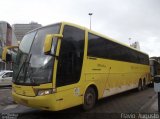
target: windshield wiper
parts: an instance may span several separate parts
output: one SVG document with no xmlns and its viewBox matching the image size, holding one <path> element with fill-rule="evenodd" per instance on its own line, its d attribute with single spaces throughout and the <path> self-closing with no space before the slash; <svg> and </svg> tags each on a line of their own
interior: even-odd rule
<svg viewBox="0 0 160 119">
<path fill-rule="evenodd" d="M 20 68 L 20 69 L 15 79 L 15 83 L 16 82 L 22 69 L 24 66 L 26 61 L 24 61 Z"/>
<path fill-rule="evenodd" d="M 33 77 L 30 76 L 33 74 L 33 71 L 34 73 L 33 69 L 28 69 L 31 71 L 26 73 L 28 73 L 26 80 L 29 79 L 31 81 L 31 85 L 34 86 L 39 86 L 41 84 L 36 83 Z"/>
<path fill-rule="evenodd" d="M 25 76 L 27 71 L 25 67 L 27 62 L 28 63 L 29 63 L 31 56 L 30 54 L 28 62 L 27 61 L 28 57 L 27 56 L 25 60 L 22 64 L 22 66 L 21 66 L 19 71 L 15 79 L 15 84 L 22 70 L 22 67 L 24 69 L 23 73 L 24 71 L 24 77 L 23 77 L 25 81 Z M 28 69 L 28 68 L 27 67 L 27 69 Z"/>
<path fill-rule="evenodd" d="M 33 78 L 31 78 L 31 74 L 33 73 L 32 71 L 29 75 L 29 71 L 27 70 L 29 70 L 30 60 L 32 56 L 32 54 L 30 54 L 27 62 L 25 62 L 24 71 L 24 75 L 23 79 L 24 77 L 24 82 L 26 82 L 27 78 L 28 80 L 28 77 L 31 82 L 32 83 L 24 83 L 27 85 L 38 86 L 41 84 L 37 84 Z"/>
<path fill-rule="evenodd" d="M 30 54 L 29 57 L 28 62 L 25 63 L 28 64 L 24 66 L 26 66 L 24 70 L 24 82 L 26 82 L 26 76 L 28 72 L 29 65 L 30 63 L 29 62 L 31 58 L 32 54 Z"/>
</svg>

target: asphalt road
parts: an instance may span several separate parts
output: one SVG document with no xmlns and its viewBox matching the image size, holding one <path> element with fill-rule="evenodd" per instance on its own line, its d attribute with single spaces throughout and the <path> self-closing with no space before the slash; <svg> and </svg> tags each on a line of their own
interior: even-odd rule
<svg viewBox="0 0 160 119">
<path fill-rule="evenodd" d="M 87 112 L 84 112 L 81 107 L 81 106 L 76 107 L 61 111 L 57 112 L 52 112 L 41 110 L 39 110 L 23 106 L 24 105 L 15 104 L 12 99 L 11 96 L 11 88 L 1 88 L 0 91 L 0 109 L 1 117 L 14 117 L 20 119 L 39 119 L 58 118 L 62 118 L 66 119 L 67 118 L 76 119 L 87 118 L 85 119 L 91 118 L 93 119 L 96 118 L 108 119 L 106 118 L 112 119 L 110 118 L 117 119 L 123 118 L 128 119 L 122 114 L 129 113 L 152 113 L 152 110 L 148 110 L 148 108 L 150 104 L 156 98 L 156 94 L 153 89 L 154 88 L 148 88 L 142 91 L 138 92 L 137 90 L 133 90 L 129 91 L 116 95 L 108 97 L 104 99 L 99 100 L 96 105 L 93 109 Z"/>
</svg>

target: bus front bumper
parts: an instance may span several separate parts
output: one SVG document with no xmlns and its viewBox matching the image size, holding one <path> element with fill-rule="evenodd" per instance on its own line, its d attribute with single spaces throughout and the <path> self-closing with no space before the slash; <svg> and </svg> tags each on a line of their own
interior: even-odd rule
<svg viewBox="0 0 160 119">
<path fill-rule="evenodd" d="M 53 94 L 41 96 L 30 97 L 17 94 L 16 93 L 12 91 L 12 95 L 15 102 L 26 106 L 40 109 L 53 111 L 57 111 L 59 110 L 58 106 L 59 108 L 59 103 L 57 102 L 55 96 L 56 98 L 55 94 Z"/>
</svg>

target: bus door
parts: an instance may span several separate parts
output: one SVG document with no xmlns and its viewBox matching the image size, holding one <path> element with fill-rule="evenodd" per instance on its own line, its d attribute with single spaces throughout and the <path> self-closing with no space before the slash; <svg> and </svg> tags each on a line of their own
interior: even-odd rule
<svg viewBox="0 0 160 119">
<path fill-rule="evenodd" d="M 80 81 L 82 67 L 84 51 L 84 45 L 85 33 L 83 30 L 70 26 L 66 26 L 68 25 L 64 26 L 63 37 L 61 41 L 60 51 L 58 61 L 57 71 L 56 82 L 57 91 L 56 100 L 60 102 L 60 108 L 67 108 L 82 103 L 81 86 L 78 82 Z"/>
</svg>

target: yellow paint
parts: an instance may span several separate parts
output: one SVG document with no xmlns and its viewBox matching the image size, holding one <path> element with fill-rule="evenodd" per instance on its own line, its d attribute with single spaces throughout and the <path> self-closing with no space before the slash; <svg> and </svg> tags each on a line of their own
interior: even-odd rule
<svg viewBox="0 0 160 119">
<path fill-rule="evenodd" d="M 44 53 L 46 53 L 50 52 L 52 45 L 52 43 L 53 35 L 46 35 L 46 36 L 44 44 Z"/>
</svg>

